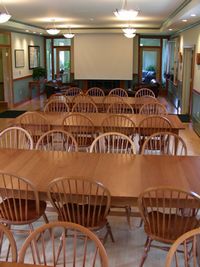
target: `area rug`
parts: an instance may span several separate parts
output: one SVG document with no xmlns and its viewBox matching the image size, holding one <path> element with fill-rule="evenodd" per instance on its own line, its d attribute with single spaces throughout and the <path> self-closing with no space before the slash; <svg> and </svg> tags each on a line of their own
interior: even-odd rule
<svg viewBox="0 0 200 267">
<path fill-rule="evenodd" d="M 0 118 L 15 118 L 26 112 L 26 110 L 7 110 L 5 111 L 0 113 Z"/>
</svg>

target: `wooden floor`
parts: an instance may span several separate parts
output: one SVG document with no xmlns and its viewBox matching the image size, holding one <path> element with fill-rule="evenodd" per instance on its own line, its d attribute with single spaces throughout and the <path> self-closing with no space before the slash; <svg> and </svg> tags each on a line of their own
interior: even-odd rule
<svg viewBox="0 0 200 267">
<path fill-rule="evenodd" d="M 143 253 L 143 246 L 146 240 L 146 236 L 142 227 L 138 227 L 139 225 L 140 219 L 132 218 L 132 230 L 129 230 L 125 217 L 118 217 L 110 216 L 109 219 L 113 232 L 115 240 L 113 244 L 109 238 L 105 246 L 108 254 L 110 267 L 135 267 L 139 266 L 140 259 Z M 186 129 L 181 131 L 180 134 L 187 144 L 188 150 L 188 155 L 200 155 L 200 139 L 193 130 L 191 124 L 185 123 Z M 152 248 L 146 261 L 144 266 L 149 267 L 160 267 L 164 266 L 165 256 L 166 258 L 166 252 L 153 248 Z M 19 110 L 41 110 L 46 100 L 44 97 L 40 97 L 40 99 L 34 99 L 15 108 Z M 0 119 L 0 129 L 4 128 L 13 121 L 11 119 Z M 167 107 L 169 113 L 176 113 L 176 110 L 164 99 L 160 99 Z M 17 242 L 19 248 L 26 236 L 16 235 Z M 56 216 L 55 213 L 50 213 L 47 214 L 50 220 L 56 220 Z M 36 227 L 44 223 L 42 219 L 38 222 L 34 225 Z"/>
</svg>

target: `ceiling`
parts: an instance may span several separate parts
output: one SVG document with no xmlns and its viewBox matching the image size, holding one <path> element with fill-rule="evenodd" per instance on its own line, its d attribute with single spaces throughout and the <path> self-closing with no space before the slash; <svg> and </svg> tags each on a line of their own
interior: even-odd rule
<svg viewBox="0 0 200 267">
<path fill-rule="evenodd" d="M 28 31 L 31 33 L 47 35 L 46 29 L 52 27 L 55 23 L 56 28 L 60 28 L 64 34 L 66 31 L 67 33 L 69 26 L 74 33 L 97 32 L 121 32 L 121 29 L 130 23 L 133 27 L 137 29 L 136 33 L 145 34 L 173 34 L 178 31 L 185 29 L 200 22 L 200 0 L 127 0 L 127 8 L 139 10 L 139 13 L 135 20 L 130 22 L 121 21 L 116 18 L 113 13 L 116 9 L 121 9 L 123 0 L 59 0 L 55 1 L 51 0 L 2 0 L 8 11 L 12 16 L 11 20 L 4 24 L 0 24 L 0 28 L 3 29 L 21 32 Z M 3 7 L 1 4 L 0 10 L 2 13 Z M 197 15 L 192 17 L 192 14 Z M 184 19 L 188 21 L 181 21 Z"/>
</svg>

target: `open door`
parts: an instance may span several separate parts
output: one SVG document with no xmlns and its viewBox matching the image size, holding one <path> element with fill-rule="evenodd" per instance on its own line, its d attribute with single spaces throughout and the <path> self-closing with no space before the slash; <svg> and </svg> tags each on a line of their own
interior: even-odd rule
<svg viewBox="0 0 200 267">
<path fill-rule="evenodd" d="M 1 66 L 0 71 L 0 100 L 8 103 L 8 107 L 12 107 L 13 103 L 12 81 L 11 64 L 11 55 L 10 48 L 6 47 L 0 47 L 0 62 Z"/>
<path fill-rule="evenodd" d="M 71 56 L 70 47 L 55 47 L 54 50 L 54 77 L 57 79 L 61 79 L 63 83 L 67 83 L 70 82 L 70 75 L 71 71 L 70 66 L 71 59 L 70 58 Z"/>
<path fill-rule="evenodd" d="M 153 79 L 155 79 L 160 82 L 161 78 L 161 50 L 160 48 L 152 47 L 140 47 L 140 82 L 147 83 L 147 84 Z"/>
<path fill-rule="evenodd" d="M 182 86 L 181 113 L 184 114 L 190 114 L 191 108 L 191 94 L 193 86 L 193 81 L 194 55 L 194 48 L 184 48 L 183 53 L 183 61 Z"/>
</svg>

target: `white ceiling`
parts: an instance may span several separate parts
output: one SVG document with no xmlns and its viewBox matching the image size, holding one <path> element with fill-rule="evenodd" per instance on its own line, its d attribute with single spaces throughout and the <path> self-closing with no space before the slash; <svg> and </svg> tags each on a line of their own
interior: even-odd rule
<svg viewBox="0 0 200 267">
<path fill-rule="evenodd" d="M 56 27 L 62 29 L 62 32 L 66 32 L 69 27 L 75 32 L 120 32 L 122 27 L 126 26 L 128 22 L 120 21 L 114 16 L 113 11 L 122 7 L 122 0 L 49 0 L 3 0 L 3 2 L 11 15 L 12 15 L 11 21 L 0 25 L 0 28 L 4 28 L 9 30 L 24 31 L 28 29 L 30 33 L 34 32 L 38 33 L 46 34 L 45 28 L 46 29 L 53 25 L 52 19 L 55 19 L 55 23 Z M 139 9 L 139 14 L 131 24 L 137 29 L 137 33 L 158 34 L 170 34 L 187 27 L 192 24 L 197 23 L 200 19 L 200 0 L 128 0 L 128 8 Z M 197 17 L 191 17 L 191 13 L 195 13 Z M 187 19 L 187 22 L 182 22 L 182 19 Z M 4 11 L 1 5 L 0 7 L 0 11 Z M 168 31 L 171 27 L 172 31 Z"/>
</svg>

